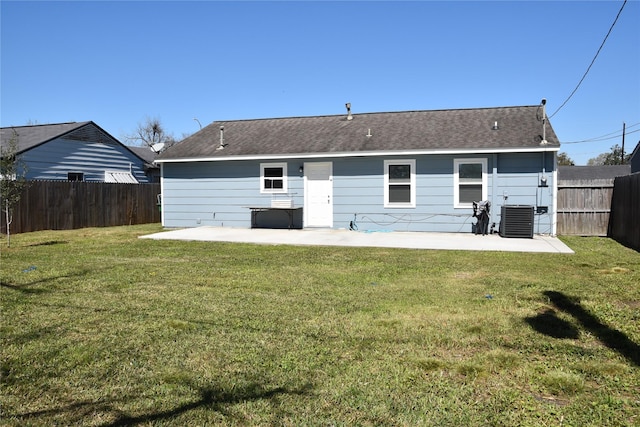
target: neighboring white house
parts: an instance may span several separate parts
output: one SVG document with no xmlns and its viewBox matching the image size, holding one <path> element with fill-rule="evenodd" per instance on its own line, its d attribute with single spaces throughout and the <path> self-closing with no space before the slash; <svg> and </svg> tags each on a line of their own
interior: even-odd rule
<svg viewBox="0 0 640 427">
<path fill-rule="evenodd" d="M 557 185 L 557 152 L 561 144 L 544 113 L 544 105 L 488 108 L 353 114 L 349 111 L 340 115 L 225 121 L 215 122 L 162 153 L 155 161 L 161 165 L 162 213 L 164 227 L 193 227 L 203 225 L 246 227 L 254 226 L 297 227 L 357 228 L 363 230 L 471 232 L 473 228 L 473 202 L 486 200 L 491 203 L 490 223 L 503 231 L 513 227 L 515 238 L 521 232 L 555 234 Z M 257 212 L 266 216 L 260 225 L 254 220 Z"/>
</svg>

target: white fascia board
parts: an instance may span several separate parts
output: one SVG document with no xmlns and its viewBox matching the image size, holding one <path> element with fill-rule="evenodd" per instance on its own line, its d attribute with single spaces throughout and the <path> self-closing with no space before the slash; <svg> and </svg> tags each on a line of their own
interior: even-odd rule
<svg viewBox="0 0 640 427">
<path fill-rule="evenodd" d="M 328 158 L 367 157 L 411 156 L 422 155 L 463 155 L 505 153 L 555 152 L 559 151 L 560 147 L 545 147 L 511 148 L 494 149 L 488 148 L 483 149 L 429 150 L 380 151 L 338 152 L 340 153 L 308 153 L 286 154 L 252 155 L 229 156 L 223 157 L 202 157 L 171 159 L 158 159 L 155 163 L 180 163 L 234 161 L 243 160 L 263 160 L 286 159 L 305 159 Z"/>
</svg>

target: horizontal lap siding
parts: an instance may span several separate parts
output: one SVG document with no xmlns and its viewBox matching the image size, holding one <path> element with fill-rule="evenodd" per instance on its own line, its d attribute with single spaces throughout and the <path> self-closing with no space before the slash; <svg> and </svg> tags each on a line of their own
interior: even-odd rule
<svg viewBox="0 0 640 427">
<path fill-rule="evenodd" d="M 353 220 L 360 231 L 380 231 L 386 230 L 403 231 L 448 232 L 471 231 L 472 209 L 453 209 L 453 156 L 413 156 L 401 156 L 396 159 L 416 159 L 416 208 L 384 208 L 384 161 L 392 157 L 345 159 L 334 160 L 334 228 L 348 228 Z"/>
<path fill-rule="evenodd" d="M 498 155 L 497 170 L 498 177 L 495 187 L 495 193 L 493 197 L 492 220 L 499 228 L 501 209 L 502 205 L 525 205 L 534 207 L 534 234 L 550 234 L 553 229 L 553 213 L 555 209 L 553 200 L 554 182 L 554 153 L 545 153 L 543 157 L 542 153 L 509 153 Z M 540 181 L 543 175 L 547 178 L 547 187 L 540 186 Z M 537 213 L 537 207 L 547 207 L 547 213 Z"/>
<path fill-rule="evenodd" d="M 293 198 L 295 206 L 303 206 L 303 180 L 298 171 L 300 162 L 288 162 L 288 195 L 260 194 L 260 162 L 256 161 L 240 162 L 199 162 L 188 164 L 164 164 L 163 169 L 163 210 L 164 226 L 171 227 L 220 226 L 249 228 L 251 224 L 249 206 L 270 206 L 272 198 Z"/>
<path fill-rule="evenodd" d="M 538 179 L 536 174 L 535 176 L 525 176 L 514 178 L 499 176 L 494 199 L 493 208 L 498 215 L 502 205 L 530 205 L 535 207 L 540 206 L 548 206 L 550 216 L 553 203 L 553 188 L 550 178 L 548 187 L 539 187 L 537 184 Z"/>
<path fill-rule="evenodd" d="M 462 156 L 440 155 L 436 156 L 400 156 L 395 159 L 416 159 L 416 208 L 384 208 L 384 161 L 394 157 L 341 158 L 288 161 L 288 190 L 296 208 L 304 206 L 304 181 L 297 169 L 304 163 L 331 162 L 333 166 L 333 228 L 348 228 L 353 220 L 360 230 L 381 230 L 447 232 L 471 232 L 474 220 L 471 208 L 455 209 L 453 197 L 453 162 L 455 158 L 488 158 L 488 198 L 492 203 L 491 222 L 499 223 L 500 205 L 504 203 L 503 195 L 508 194 L 508 204 L 548 206 L 549 215 L 536 215 L 535 232 L 549 232 L 551 227 L 553 176 L 551 172 L 547 172 L 549 187 L 538 188 L 542 164 L 541 156 L 526 155 L 523 160 L 514 154 L 497 160 L 506 170 L 493 182 L 494 156 Z M 250 213 L 247 206 L 269 206 L 273 196 L 260 193 L 260 161 L 255 161 L 169 163 L 163 164 L 163 209 L 164 225 L 168 227 L 192 227 L 201 225 L 250 227 Z"/>
<path fill-rule="evenodd" d="M 132 173 L 140 183 L 147 183 L 148 179 L 144 172 L 143 161 L 121 145 L 115 144 L 96 143 L 68 140 L 60 138 L 46 143 L 25 152 L 22 159 L 27 166 L 27 173 L 26 178 L 32 180 L 67 180 L 69 172 L 80 172 L 84 174 L 84 180 L 88 182 L 103 182 L 105 178 L 105 171 L 112 171 L 129 172 L 131 167 Z"/>
</svg>

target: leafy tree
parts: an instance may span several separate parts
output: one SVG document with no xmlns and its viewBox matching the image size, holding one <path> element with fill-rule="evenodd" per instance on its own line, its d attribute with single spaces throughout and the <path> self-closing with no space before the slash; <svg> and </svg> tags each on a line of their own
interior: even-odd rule
<svg viewBox="0 0 640 427">
<path fill-rule="evenodd" d="M 166 147 L 173 145 L 176 141 L 172 134 L 167 133 L 165 129 L 158 118 L 151 118 L 147 117 L 144 122 L 140 122 L 133 133 L 124 137 L 129 142 L 138 145 L 151 147 L 157 144 L 164 143 Z"/>
<path fill-rule="evenodd" d="M 605 158 L 607 154 L 608 153 L 602 153 L 597 156 L 588 160 L 587 163 L 588 166 L 593 166 L 604 165 Z"/>
<path fill-rule="evenodd" d="M 560 152 L 557 157 L 559 166 L 573 166 L 575 165 L 574 161 L 570 158 L 566 152 Z"/>
<path fill-rule="evenodd" d="M 598 165 L 619 165 L 628 164 L 630 160 L 630 152 L 623 156 L 622 149 L 618 144 L 611 147 L 611 151 L 606 153 L 601 153 L 596 157 L 588 160 L 587 165 L 593 166 Z"/>
<path fill-rule="evenodd" d="M 22 195 L 24 189 L 28 184 L 25 178 L 26 172 L 26 168 L 18 155 L 18 133 L 14 130 L 10 139 L 4 146 L 0 146 L 0 206 L 5 215 L 7 234 L 7 245 L 10 246 L 10 226 L 13 220 L 13 208 L 19 201 Z"/>
</svg>

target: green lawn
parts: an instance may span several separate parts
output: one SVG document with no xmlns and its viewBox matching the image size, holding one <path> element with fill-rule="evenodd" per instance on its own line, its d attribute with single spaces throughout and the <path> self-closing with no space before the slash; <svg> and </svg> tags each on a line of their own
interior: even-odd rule
<svg viewBox="0 0 640 427">
<path fill-rule="evenodd" d="M 7 425 L 258 425 L 367 426 L 390 425 L 606 426 L 640 425 L 640 254 L 605 238 L 562 238 L 576 253 L 572 255 L 329 247 L 305 247 L 146 240 L 136 236 L 161 231 L 160 225 L 29 233 L 12 236 L 10 249 L 0 240 L 1 351 L 1 422 Z"/>
</svg>

